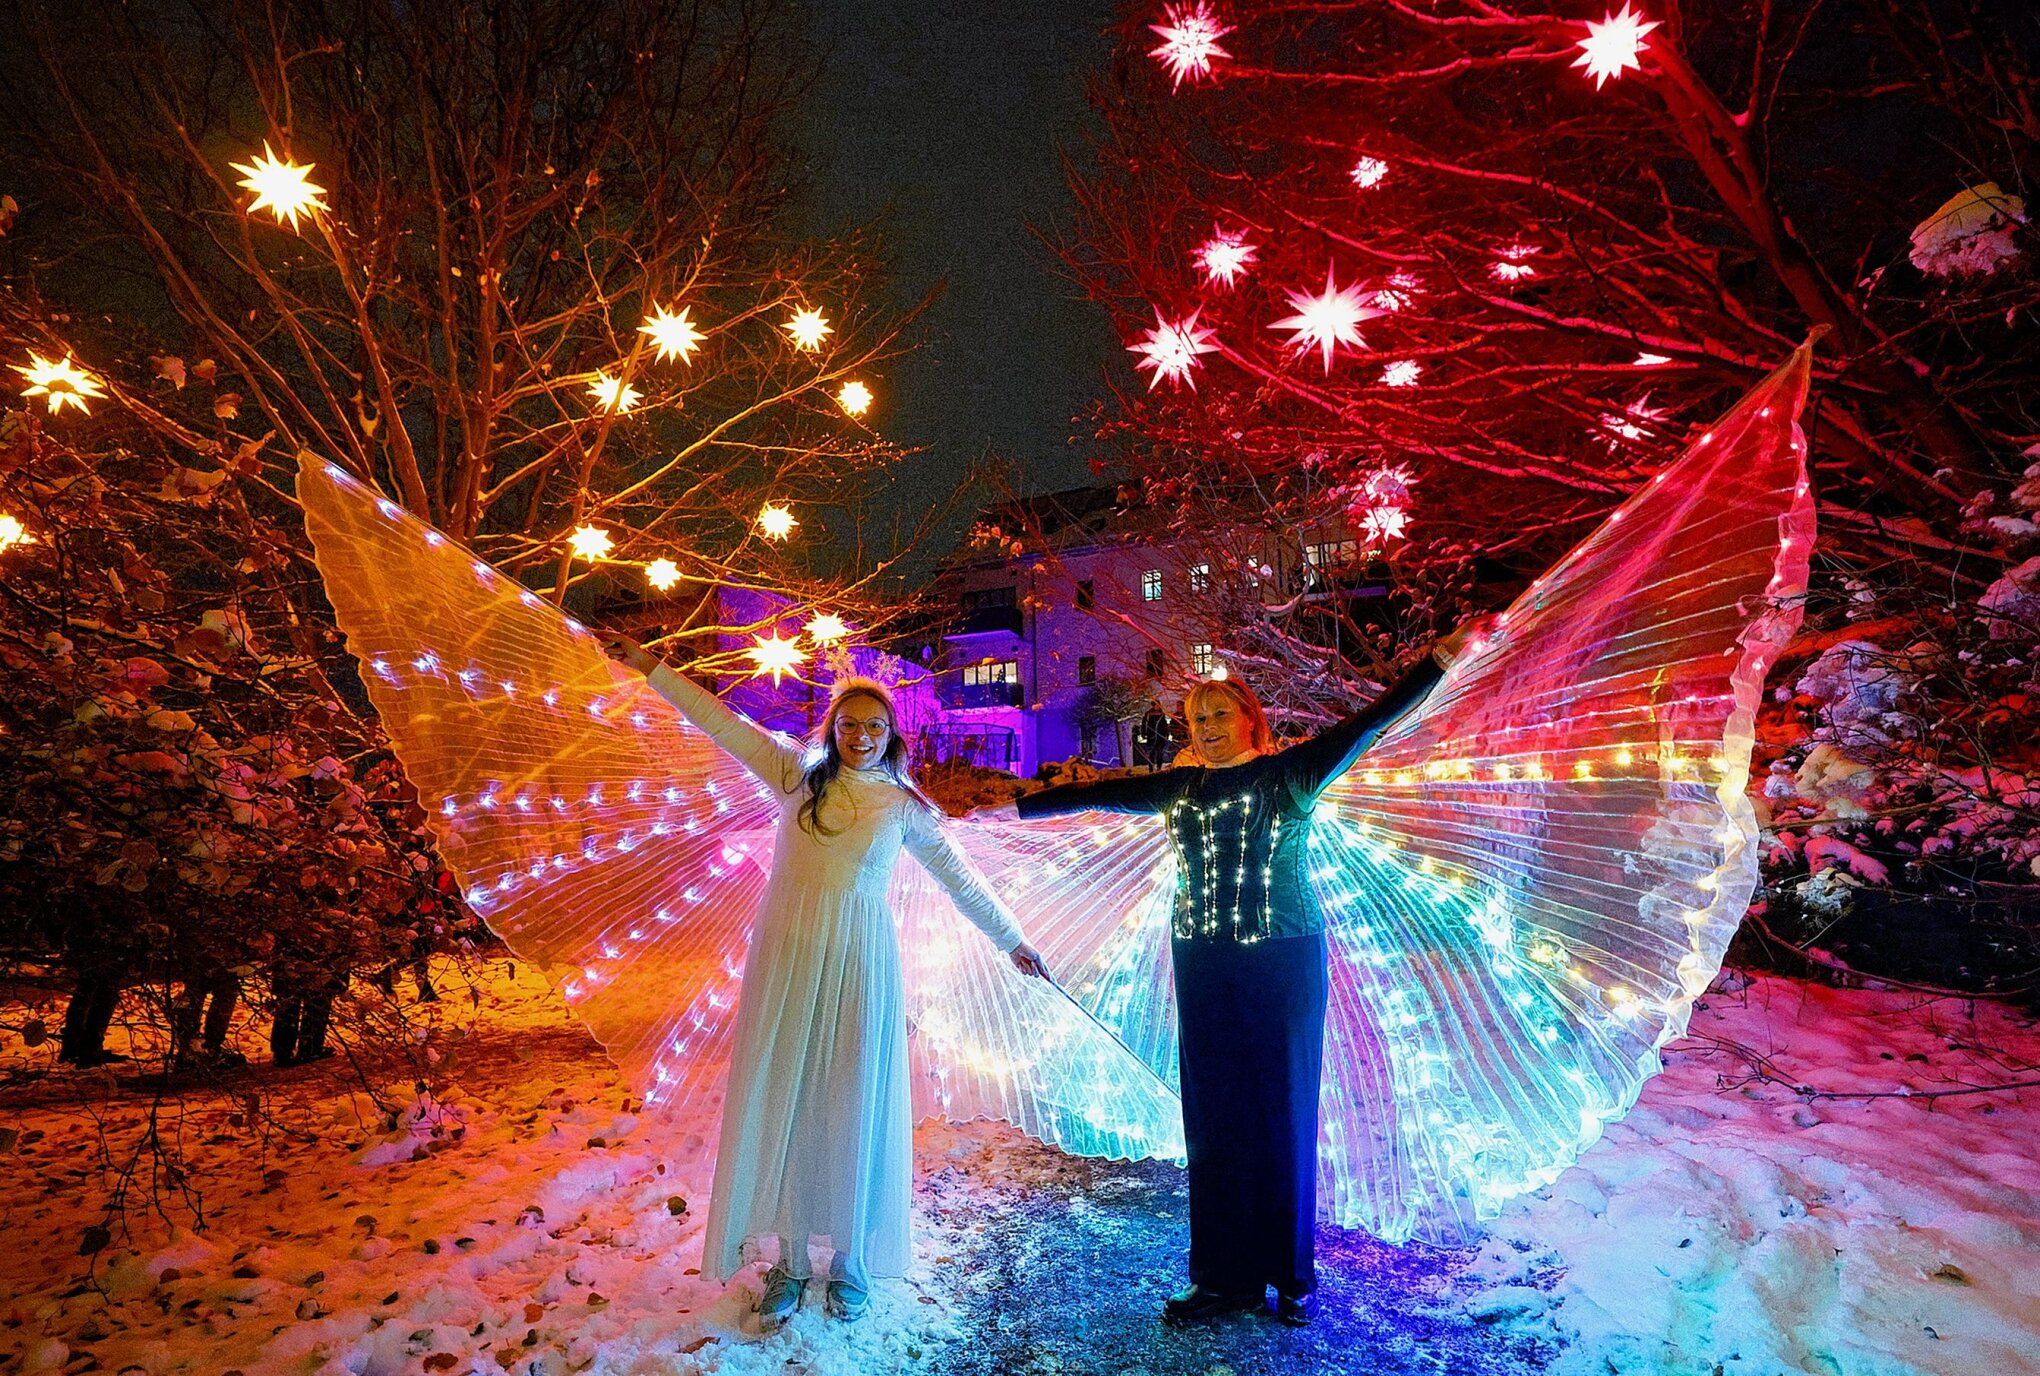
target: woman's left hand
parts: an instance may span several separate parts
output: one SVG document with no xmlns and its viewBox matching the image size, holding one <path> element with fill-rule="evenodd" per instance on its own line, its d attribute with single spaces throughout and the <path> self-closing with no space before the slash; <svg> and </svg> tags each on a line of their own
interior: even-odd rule
<svg viewBox="0 0 2040 1376">
<path fill-rule="evenodd" d="M 1049 978 L 1048 968 L 1037 951 L 1029 944 L 1022 942 L 1009 953 L 1009 958 L 1015 968 L 1025 975 L 1038 978 Z"/>
</svg>

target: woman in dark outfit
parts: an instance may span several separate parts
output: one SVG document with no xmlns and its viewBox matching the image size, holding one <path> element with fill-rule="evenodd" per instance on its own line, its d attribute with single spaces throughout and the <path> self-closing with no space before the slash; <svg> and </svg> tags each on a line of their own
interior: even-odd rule
<svg viewBox="0 0 2040 1376">
<path fill-rule="evenodd" d="M 1329 982 L 1324 924 L 1306 871 L 1312 810 L 1317 797 L 1391 724 L 1428 693 L 1473 627 L 1463 627 L 1367 707 L 1304 742 L 1275 753 L 1265 717 L 1252 692 L 1233 679 L 1198 683 L 1184 702 L 1193 749 L 1204 763 L 1137 776 L 1052 788 L 1016 800 L 1020 818 L 1089 810 L 1160 815 L 1179 861 L 1171 947 L 1179 1020 L 1179 1064 L 1190 1201 L 1189 1286 L 1165 1304 L 1164 1321 L 1178 1324 L 1264 1306 L 1270 1285 L 1277 1293 L 1276 1316 L 1287 1324 L 1307 1325 L 1315 1312 L 1314 1238 L 1320 1075 Z"/>
</svg>

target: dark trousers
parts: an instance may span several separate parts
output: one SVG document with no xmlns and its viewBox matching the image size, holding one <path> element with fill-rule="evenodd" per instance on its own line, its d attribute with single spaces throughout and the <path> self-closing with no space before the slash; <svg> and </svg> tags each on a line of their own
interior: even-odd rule
<svg viewBox="0 0 2040 1376">
<path fill-rule="evenodd" d="M 79 971 L 73 993 L 67 1007 L 60 1039 L 60 1060 L 79 1064 L 96 1064 L 104 1057 L 104 1041 L 121 994 L 120 980 L 107 972 Z"/>
<path fill-rule="evenodd" d="M 1315 934 L 1253 943 L 1175 940 L 1171 945 L 1179 1015 L 1180 1079 L 1187 1151 L 1191 1240 L 1188 1275 L 1193 1283 L 1216 1290 L 1256 1292 L 1269 1285 L 1295 1296 L 1315 1289 L 1314 1246 L 1320 1081 L 1329 978 L 1325 938 Z"/>
</svg>

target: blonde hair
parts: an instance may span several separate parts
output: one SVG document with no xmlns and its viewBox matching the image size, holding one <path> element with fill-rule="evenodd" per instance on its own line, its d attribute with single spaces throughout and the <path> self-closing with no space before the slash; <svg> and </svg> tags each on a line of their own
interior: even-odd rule
<svg viewBox="0 0 2040 1376">
<path fill-rule="evenodd" d="M 1234 705 L 1247 722 L 1250 748 L 1264 753 L 1273 749 L 1273 734 L 1260 701 L 1245 683 L 1235 677 L 1215 680 L 1200 680 L 1191 687 L 1184 700 L 1183 714 L 1186 726 L 1191 727 L 1194 749 L 1194 720 L 1200 705 L 1215 697 L 1222 697 Z"/>
</svg>

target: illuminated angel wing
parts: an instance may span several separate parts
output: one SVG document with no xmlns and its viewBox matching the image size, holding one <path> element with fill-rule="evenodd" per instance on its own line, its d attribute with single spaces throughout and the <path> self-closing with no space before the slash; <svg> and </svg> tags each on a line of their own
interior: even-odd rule
<svg viewBox="0 0 2040 1376">
<path fill-rule="evenodd" d="M 1158 828 L 1117 817 L 1086 826 L 1055 818 L 1023 823 L 963 822 L 950 831 L 976 867 L 1021 917 L 1029 939 L 1065 981 L 1066 995 L 1035 980 L 1015 980 L 1003 956 L 973 932 L 958 933 L 947 899 L 918 867 L 901 865 L 890 896 L 899 919 L 910 1017 L 916 1117 L 999 1118 L 1072 1153 L 1124 1159 L 1184 1157 L 1181 1111 L 1175 1080 L 1175 1013 L 1169 1000 L 1168 917 L 1174 893 L 1173 864 Z"/>
<path fill-rule="evenodd" d="M 650 1104 L 721 1092 L 748 938 L 770 865 L 779 802 L 634 673 L 611 662 L 589 630 L 337 468 L 306 456 L 300 463 L 298 492 L 335 615 L 445 858 L 474 909 L 517 955 L 553 973 L 574 1010 Z M 1109 1029 L 1048 986 L 1019 977 L 915 864 L 902 861 L 894 885 L 905 969 L 916 1109 L 960 1119 L 999 1117 L 1042 1139 L 1089 1155 L 1181 1156 L 1180 1112 L 1171 1087 Z M 988 835 L 974 849 L 1025 912 L 1031 885 L 1049 894 L 1092 877 L 1047 872 L 1031 856 L 1020 874 L 1009 851 Z M 1033 924 L 1035 940 L 1071 957 L 1098 944 L 1083 922 Z M 1153 848 L 1114 853 L 1122 890 L 1155 885 Z"/>
<path fill-rule="evenodd" d="M 297 491 L 335 616 L 360 664 L 364 683 L 427 815 L 438 848 L 475 910 L 516 954 L 553 974 L 569 1004 L 650 1103 L 721 1090 L 745 949 L 770 859 L 777 801 L 634 673 L 610 660 L 591 631 L 336 467 L 306 455 L 301 459 Z"/>
<path fill-rule="evenodd" d="M 1508 609 L 1498 643 L 1460 661 L 1417 711 L 1395 726 L 1319 801 L 1312 871 L 1329 919 L 1333 980 L 1321 1122 L 1321 1200 L 1330 1217 L 1391 1239 L 1461 1240 L 1512 1196 L 1551 1181 L 1631 1105 L 1715 973 L 1757 883 L 1756 822 L 1744 793 L 1763 675 L 1799 621 L 1815 524 L 1798 419 L 1807 393 L 1810 354 L 1802 348 Z"/>
</svg>

